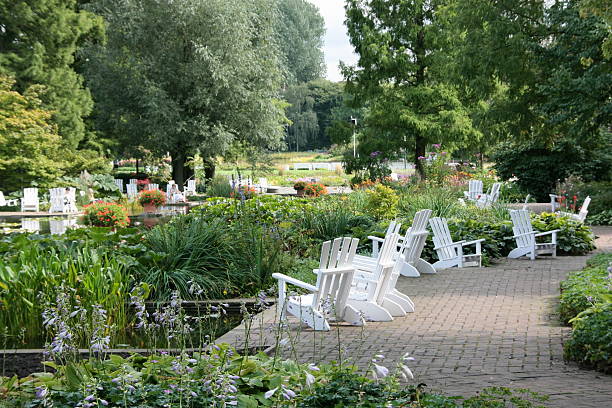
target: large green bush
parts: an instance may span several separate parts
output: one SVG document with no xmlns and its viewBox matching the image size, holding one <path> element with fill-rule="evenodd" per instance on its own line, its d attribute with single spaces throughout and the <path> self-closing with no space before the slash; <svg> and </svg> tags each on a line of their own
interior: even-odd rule
<svg viewBox="0 0 612 408">
<path fill-rule="evenodd" d="M 571 337 L 564 345 L 564 355 L 566 359 L 577 361 L 578 363 L 595 368 L 606 373 L 612 373 L 612 303 L 609 299 L 606 303 L 593 307 L 582 313 L 582 315 L 574 321 L 573 329 Z"/>
<path fill-rule="evenodd" d="M 612 261 L 612 254 L 600 254 L 590 259 L 585 269 L 570 273 L 567 279 L 561 282 L 561 292 L 559 312 L 561 321 L 566 324 L 580 313 L 586 310 L 595 303 L 599 303 L 603 301 L 603 296 L 612 294 L 610 290 L 607 267 Z"/>
</svg>

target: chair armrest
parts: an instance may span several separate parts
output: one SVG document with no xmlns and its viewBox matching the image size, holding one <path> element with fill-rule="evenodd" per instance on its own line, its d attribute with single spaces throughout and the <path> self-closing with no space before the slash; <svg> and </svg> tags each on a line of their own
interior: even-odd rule
<svg viewBox="0 0 612 408">
<path fill-rule="evenodd" d="M 535 234 L 536 237 L 542 236 L 549 235 L 554 233 L 555 234 L 561 230 L 557 229 L 555 230 L 554 230 L 538 233 Z"/>
<path fill-rule="evenodd" d="M 450 244 L 434 247 L 434 251 L 435 250 L 443 248 L 452 247 L 462 246 L 465 242 L 465 240 L 461 240 Z"/>
<path fill-rule="evenodd" d="M 538 232 L 536 231 L 530 231 L 532 232 L 528 232 L 520 234 L 514 235 L 513 238 L 515 238 L 528 235 L 534 235 Z"/>
<path fill-rule="evenodd" d="M 283 281 L 285 282 L 302 288 L 313 292 L 317 292 L 318 288 L 314 286 L 291 277 L 280 273 L 275 273 L 271 276 L 279 281 Z"/>
<path fill-rule="evenodd" d="M 340 268 L 315 269 L 312 271 L 316 274 L 322 273 L 333 274 L 352 271 L 356 269 L 351 265 L 347 265 L 349 266 L 339 267 Z"/>
<path fill-rule="evenodd" d="M 367 238 L 373 241 L 382 242 L 380 243 L 384 242 L 384 238 L 382 238 L 375 236 L 368 236 Z"/>
<path fill-rule="evenodd" d="M 471 241 L 467 242 L 465 242 L 461 245 L 463 246 L 476 244 L 482 242 L 486 240 L 484 239 L 480 239 Z"/>
</svg>

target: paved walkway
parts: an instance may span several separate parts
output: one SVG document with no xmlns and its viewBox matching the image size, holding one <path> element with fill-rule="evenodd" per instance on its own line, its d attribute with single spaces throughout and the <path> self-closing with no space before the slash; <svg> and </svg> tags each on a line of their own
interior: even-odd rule
<svg viewBox="0 0 612 408">
<path fill-rule="evenodd" d="M 558 303 L 559 283 L 569 272 L 583 267 L 588 256 L 550 259 L 501 261 L 492 267 L 482 268 L 453 269 L 415 279 L 401 278 L 397 287 L 412 298 L 417 308 L 416 312 L 387 323 L 370 322 L 363 328 L 344 326 L 327 333 L 315 332 L 299 326 L 295 320 L 290 323 L 293 345 L 283 354 L 303 361 L 338 360 L 338 336 L 344 357 L 349 357 L 363 369 L 374 355 L 381 352 L 387 357 L 385 361 L 390 367 L 407 352 L 417 359 L 414 363 L 415 380 L 447 394 L 470 395 L 487 386 L 505 386 L 528 389 L 551 395 L 549 407 L 612 407 L 612 377 L 593 371 L 580 369 L 573 363 L 564 363 L 562 345 L 570 330 L 559 325 L 555 310 Z M 612 251 L 612 227 L 594 228 L 598 238 L 598 251 Z M 253 329 L 251 344 L 261 341 L 258 336 L 263 335 L 265 344 L 275 344 L 270 327 L 265 323 L 266 330 Z M 245 333 L 239 327 L 219 340 L 240 344 Z M 265 322 L 273 322 L 275 312 L 271 310 L 264 314 Z"/>
</svg>

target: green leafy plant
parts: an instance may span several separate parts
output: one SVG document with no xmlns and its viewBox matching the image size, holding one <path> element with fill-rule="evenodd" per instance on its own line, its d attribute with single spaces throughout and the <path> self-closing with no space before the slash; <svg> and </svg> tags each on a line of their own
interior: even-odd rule
<svg viewBox="0 0 612 408">
<path fill-rule="evenodd" d="M 608 295 L 604 302 L 596 305 L 580 313 L 573 321 L 573 328 L 571 338 L 564 345 L 564 354 L 565 358 L 579 362 L 581 364 L 595 368 L 606 373 L 612 373 L 612 296 Z"/>
<path fill-rule="evenodd" d="M 374 188 L 365 190 L 366 198 L 364 209 L 365 213 L 377 219 L 392 219 L 397 215 L 399 198 L 396 192 L 391 188 L 381 184 L 376 184 Z"/>
<path fill-rule="evenodd" d="M 130 221 L 128 215 L 127 209 L 123 206 L 115 203 L 101 202 L 95 202 L 84 207 L 85 211 L 85 224 L 100 227 L 124 227 L 128 226 Z"/>
</svg>

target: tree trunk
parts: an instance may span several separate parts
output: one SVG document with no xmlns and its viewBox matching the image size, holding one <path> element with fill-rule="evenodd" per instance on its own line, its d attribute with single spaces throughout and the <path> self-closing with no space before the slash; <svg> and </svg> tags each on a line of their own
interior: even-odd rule
<svg viewBox="0 0 612 408">
<path fill-rule="evenodd" d="M 175 182 L 179 187 L 183 187 L 186 183 L 187 179 L 193 176 L 194 172 L 190 167 L 186 166 L 186 156 L 182 153 L 171 154 L 172 160 L 172 177 Z"/>
<path fill-rule="evenodd" d="M 421 179 L 425 179 L 424 160 L 418 157 L 425 157 L 426 141 L 422 136 L 417 135 L 415 138 L 415 154 L 414 158 L 416 167 L 416 171 L 418 175 L 419 175 Z"/>
</svg>

